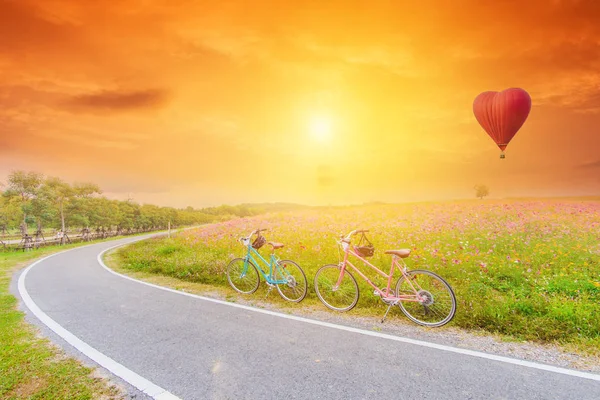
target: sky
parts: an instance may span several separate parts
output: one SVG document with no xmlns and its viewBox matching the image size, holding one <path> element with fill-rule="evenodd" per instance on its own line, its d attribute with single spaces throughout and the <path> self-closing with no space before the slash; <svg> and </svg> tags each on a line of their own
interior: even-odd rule
<svg viewBox="0 0 600 400">
<path fill-rule="evenodd" d="M 490 196 L 571 196 L 600 195 L 600 1 L 546 0 L 482 2 L 478 0 L 292 1 L 95 0 L 0 0 L 0 183 L 13 170 L 33 170 L 71 182 L 91 181 L 100 185 L 108 197 L 177 207 L 281 201 L 308 204 L 344 204 L 374 201 L 397 202 L 475 197 L 474 184 L 483 183 L 490 187 Z M 500 91 L 514 86 L 527 90 L 533 100 L 530 116 L 507 148 L 505 160 L 499 158 L 500 150 L 476 121 L 472 108 L 474 98 L 483 91 Z"/>
</svg>

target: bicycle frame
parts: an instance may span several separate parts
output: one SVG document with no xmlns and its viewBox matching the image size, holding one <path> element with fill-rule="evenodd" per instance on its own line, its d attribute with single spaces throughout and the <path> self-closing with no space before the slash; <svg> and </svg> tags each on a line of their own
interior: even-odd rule
<svg viewBox="0 0 600 400">
<path fill-rule="evenodd" d="M 367 282 L 381 297 L 391 301 L 411 301 L 418 302 L 422 301 L 421 296 L 419 296 L 418 291 L 423 289 L 415 282 L 418 289 L 416 289 L 412 281 L 408 276 L 406 272 L 407 266 L 402 260 L 403 269 L 399 264 L 397 255 L 392 256 L 392 262 L 389 275 L 387 274 L 356 253 L 349 242 L 343 240 L 338 242 L 344 250 L 344 261 L 340 265 L 340 275 L 335 286 L 336 290 L 341 283 L 343 277 L 348 265 Z M 385 292 L 377 286 L 364 274 L 348 260 L 348 255 L 353 255 L 379 274 L 387 279 L 387 285 Z M 409 295 L 391 296 L 390 293 L 391 284 L 394 272 L 396 268 L 400 271 L 412 288 L 415 294 L 413 295 Z"/>
<path fill-rule="evenodd" d="M 248 266 L 248 261 L 252 261 L 252 262 L 258 269 L 262 275 L 265 280 L 270 284 L 276 285 L 279 284 L 286 284 L 288 283 L 287 279 L 280 279 L 278 280 L 273 278 L 273 266 L 276 266 L 276 268 L 280 268 L 278 263 L 280 260 L 273 252 L 270 256 L 270 262 L 266 260 L 252 246 L 250 242 L 250 237 L 247 238 L 242 238 L 242 242 L 247 248 L 247 253 L 244 259 L 244 266 L 242 276 L 245 276 Z M 254 256 L 256 255 L 266 266 L 270 267 L 268 274 L 264 271 L 260 264 Z M 281 276 L 284 276 L 283 272 Z"/>
</svg>

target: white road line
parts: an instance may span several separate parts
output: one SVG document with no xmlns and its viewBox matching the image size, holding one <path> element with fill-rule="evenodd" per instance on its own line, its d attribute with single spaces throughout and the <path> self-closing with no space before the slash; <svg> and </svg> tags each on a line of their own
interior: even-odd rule
<svg viewBox="0 0 600 400">
<path fill-rule="evenodd" d="M 89 358 L 149 396 L 157 400 L 182 400 L 168 391 L 153 383 L 100 352 L 81 340 L 57 323 L 41 310 L 35 303 L 30 296 L 25 286 L 25 279 L 29 271 L 36 265 L 56 255 L 71 251 L 75 249 L 71 249 L 65 251 L 56 253 L 36 261 L 23 271 L 18 280 L 18 290 L 22 299 L 25 304 L 38 319 L 67 342 Z M 90 246 L 82 246 L 77 249 Z"/>
<path fill-rule="evenodd" d="M 292 320 L 360 334 L 370 336 L 431 348 L 454 353 L 476 357 L 526 367 L 592 380 L 600 381 L 600 375 L 596 374 L 574 370 L 528 361 L 470 350 L 464 349 L 418 340 L 361 329 L 285 314 L 224 301 L 175 290 L 135 279 L 125 275 L 116 272 L 106 266 L 102 259 L 103 254 L 113 249 L 127 245 L 128 244 L 121 244 L 107 249 L 101 252 L 97 258 L 100 265 L 109 272 L 125 279 L 162 290 L 210 302 L 255 312 Z"/>
</svg>

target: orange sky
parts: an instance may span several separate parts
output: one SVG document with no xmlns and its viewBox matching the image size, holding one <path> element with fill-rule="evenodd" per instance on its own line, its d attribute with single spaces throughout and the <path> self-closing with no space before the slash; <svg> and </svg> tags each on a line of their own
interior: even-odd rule
<svg viewBox="0 0 600 400">
<path fill-rule="evenodd" d="M 0 182 L 13 169 L 34 170 L 73 181 L 86 180 L 98 183 L 110 197 L 177 206 L 267 201 L 290 201 L 310 204 L 391 201 L 474 197 L 473 186 L 480 181 L 489 185 L 493 195 L 577 195 L 600 194 L 600 1 L 569 0 L 509 1 L 450 0 L 390 1 L 293 1 L 93 0 L 0 0 Z M 507 148 L 507 159 L 499 160 L 499 150 L 473 118 L 472 101 L 480 91 L 522 87 L 531 94 L 533 105 L 530 117 Z M 309 125 L 315 116 L 331 120 L 330 140 L 316 140 Z"/>
</svg>

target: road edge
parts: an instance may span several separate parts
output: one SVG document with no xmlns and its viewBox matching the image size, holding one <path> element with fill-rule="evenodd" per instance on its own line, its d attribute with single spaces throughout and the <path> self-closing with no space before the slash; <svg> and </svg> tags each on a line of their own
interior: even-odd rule
<svg viewBox="0 0 600 400">
<path fill-rule="evenodd" d="M 83 246 L 58 252 L 44 257 L 35 261 L 23 270 L 19 275 L 17 286 L 17 290 L 24 304 L 39 321 L 81 353 L 99 365 L 147 395 L 156 400 L 181 400 L 180 398 L 169 392 L 165 389 L 155 384 L 95 349 L 80 339 L 64 328 L 42 311 L 33 300 L 26 289 L 25 280 L 28 273 L 32 268 L 46 260 L 55 256 L 90 246 L 96 245 L 91 243 L 91 245 Z M 143 240 L 158 236 L 164 235 L 164 232 L 146 237 L 137 238 L 131 241 L 111 247 L 110 249 L 123 246 Z M 104 254 L 108 249 L 99 253 Z"/>
</svg>

